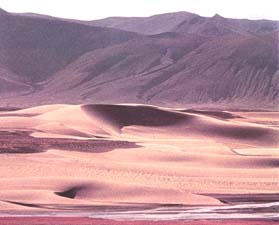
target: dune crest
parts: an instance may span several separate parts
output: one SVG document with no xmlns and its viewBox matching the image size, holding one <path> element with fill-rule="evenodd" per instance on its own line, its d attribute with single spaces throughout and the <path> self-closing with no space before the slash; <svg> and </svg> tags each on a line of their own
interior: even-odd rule
<svg viewBox="0 0 279 225">
<path fill-rule="evenodd" d="M 245 122 L 236 122 L 222 119 L 229 117 L 231 119 L 235 118 L 231 115 L 233 114 L 225 113 L 208 112 L 203 114 L 199 111 L 191 111 L 179 112 L 172 110 L 152 106 L 138 105 L 84 105 L 80 108 L 93 118 L 97 118 L 109 127 L 113 131 L 119 134 L 124 130 L 123 128 L 132 126 L 141 127 L 143 133 L 145 128 L 153 127 L 158 129 L 156 130 L 170 130 L 170 136 L 173 136 L 172 132 L 181 134 L 179 136 L 190 137 L 194 135 L 200 137 L 207 137 L 215 139 L 218 141 L 234 140 L 241 144 L 255 144 L 269 146 L 275 146 L 279 144 L 278 137 L 279 133 L 277 129 L 266 127 Z M 212 117 L 212 114 L 218 116 Z"/>
</svg>

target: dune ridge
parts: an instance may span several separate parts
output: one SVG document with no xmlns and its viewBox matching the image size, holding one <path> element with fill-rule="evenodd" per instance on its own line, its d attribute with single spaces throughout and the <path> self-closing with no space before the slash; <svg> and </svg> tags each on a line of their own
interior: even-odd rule
<svg viewBox="0 0 279 225">
<path fill-rule="evenodd" d="M 253 143 L 265 145 L 273 145 L 277 146 L 279 144 L 278 135 L 279 134 L 277 129 L 246 123 L 236 123 L 228 121 L 223 121 L 218 118 L 209 116 L 205 114 L 203 115 L 199 112 L 195 113 L 195 111 L 185 112 L 178 112 L 157 107 L 141 105 L 84 105 L 80 107 L 88 114 L 95 118 L 97 117 L 109 126 L 113 128 L 116 132 L 120 133 L 123 128 L 131 126 L 152 127 L 162 127 L 162 129 L 173 128 L 186 137 L 191 133 L 200 136 L 205 136 L 218 139 L 216 140 L 225 139 L 232 139 L 236 140 L 240 143 L 248 144 Z"/>
</svg>

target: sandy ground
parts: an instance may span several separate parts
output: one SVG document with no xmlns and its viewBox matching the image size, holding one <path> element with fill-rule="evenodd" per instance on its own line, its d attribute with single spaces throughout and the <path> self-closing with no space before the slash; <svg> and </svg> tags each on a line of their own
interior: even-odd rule
<svg viewBox="0 0 279 225">
<path fill-rule="evenodd" d="M 25 218 L 19 217 L 21 218 L 0 218 L 0 225 L 16 225 L 20 224 L 25 225 L 79 225 L 170 225 L 170 221 L 121 221 L 103 220 L 84 218 L 59 218 L 51 217 L 43 218 L 45 217 L 39 218 Z M 174 225 L 275 225 L 279 223 L 277 221 L 247 220 L 207 220 L 200 220 L 198 221 L 172 221 L 171 224 Z"/>
<path fill-rule="evenodd" d="M 220 206 L 234 203 L 233 199 L 245 194 L 245 202 L 265 202 L 265 197 L 258 194 L 270 194 L 266 202 L 278 201 L 279 179 L 279 112 L 233 112 L 213 113 L 193 111 L 179 111 L 139 105 L 130 106 L 116 105 L 89 105 L 83 106 L 61 105 L 52 105 L 10 112 L 0 112 L 0 210 L 4 212 L 43 211 L 62 210 L 79 211 L 96 209 L 100 206 L 148 207 L 161 205 L 178 204 L 190 206 Z"/>
</svg>

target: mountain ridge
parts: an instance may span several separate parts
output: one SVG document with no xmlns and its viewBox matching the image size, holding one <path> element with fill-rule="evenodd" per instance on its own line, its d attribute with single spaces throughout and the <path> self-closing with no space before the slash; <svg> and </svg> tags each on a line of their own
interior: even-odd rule
<svg viewBox="0 0 279 225">
<path fill-rule="evenodd" d="M 128 24 L 139 24 L 138 20 L 142 20 L 141 26 L 135 27 L 144 31 L 134 32 L 115 28 L 96 26 L 99 21 L 77 21 L 45 16 L 7 13 L 0 15 L 0 78 L 1 82 L 0 89 L 1 105 L 30 106 L 43 104 L 64 103 L 76 104 L 87 103 L 139 103 L 172 106 L 181 106 L 221 108 L 236 108 L 279 109 L 279 75 L 278 66 L 279 44 L 278 22 L 262 20 L 258 21 L 229 19 L 217 15 L 208 18 L 185 12 L 178 12 L 144 18 L 135 18 Z M 156 28 L 153 34 L 145 34 L 152 26 Z M 119 17 L 112 18 L 117 25 Z"/>
</svg>

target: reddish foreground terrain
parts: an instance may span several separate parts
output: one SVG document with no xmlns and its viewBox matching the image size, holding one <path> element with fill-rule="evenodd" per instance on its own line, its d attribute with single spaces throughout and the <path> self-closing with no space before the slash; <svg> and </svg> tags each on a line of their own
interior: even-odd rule
<svg viewBox="0 0 279 225">
<path fill-rule="evenodd" d="M 259 220 L 255 221 L 251 220 L 212 220 L 178 221 L 123 221 L 103 220 L 99 219 L 81 218 L 77 217 L 73 218 L 67 217 L 68 218 L 50 217 L 12 217 L 8 218 L 0 218 L 0 225 L 13 225 L 17 224 L 26 225 L 81 225 L 171 225 L 169 224 L 176 225 L 234 225 L 274 225 L 279 223 L 279 221 L 265 221 Z"/>
</svg>

